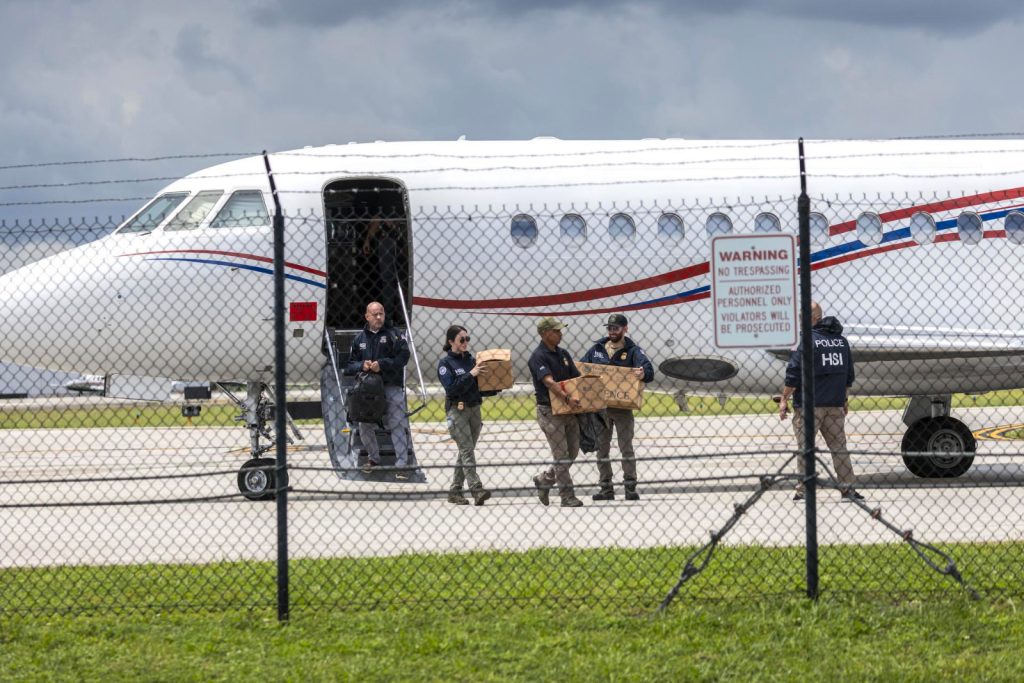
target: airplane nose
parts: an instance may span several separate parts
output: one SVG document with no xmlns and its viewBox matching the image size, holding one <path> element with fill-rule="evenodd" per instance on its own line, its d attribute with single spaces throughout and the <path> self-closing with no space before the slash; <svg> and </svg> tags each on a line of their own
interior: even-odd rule
<svg viewBox="0 0 1024 683">
<path fill-rule="evenodd" d="M 83 352 L 89 346 L 95 347 L 100 341 L 86 334 L 102 314 L 96 309 L 103 301 L 96 298 L 96 281 L 91 275 L 86 251 L 72 250 L 44 259 L 0 276 L 0 362 L 11 363 L 55 370 L 85 371 Z"/>
</svg>

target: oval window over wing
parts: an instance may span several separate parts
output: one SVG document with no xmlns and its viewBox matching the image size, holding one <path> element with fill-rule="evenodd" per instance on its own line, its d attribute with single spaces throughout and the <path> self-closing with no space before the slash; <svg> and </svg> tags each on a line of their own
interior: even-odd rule
<svg viewBox="0 0 1024 683">
<path fill-rule="evenodd" d="M 577 214 L 566 214 L 559 220 L 560 234 L 563 239 L 576 242 L 582 242 L 586 240 L 586 222 L 584 218 Z"/>
<path fill-rule="evenodd" d="M 828 241 L 829 235 L 829 221 L 823 214 L 816 212 L 809 213 L 809 232 L 812 244 L 819 246 L 825 245 Z"/>
<path fill-rule="evenodd" d="M 614 238 L 619 239 L 632 239 L 635 235 L 635 224 L 632 218 L 626 214 L 619 213 L 612 216 L 609 223 L 609 235 Z"/>
<path fill-rule="evenodd" d="M 665 239 L 682 239 L 684 235 L 684 225 L 681 217 L 673 213 L 663 213 L 658 220 L 658 236 Z"/>
<path fill-rule="evenodd" d="M 1017 211 L 1012 211 L 1007 214 L 1004 223 L 1007 238 L 1010 242 L 1016 245 L 1024 244 L 1024 213 Z"/>
<path fill-rule="evenodd" d="M 919 244 L 925 244 L 934 242 L 935 236 L 937 231 L 937 227 L 935 222 L 931 215 L 923 212 L 917 212 L 911 216 L 909 227 L 912 238 Z"/>
<path fill-rule="evenodd" d="M 181 203 L 188 195 L 187 191 L 178 193 L 169 193 L 155 198 L 136 215 L 118 230 L 118 234 L 124 234 L 150 232 L 156 229 Z"/>
<path fill-rule="evenodd" d="M 765 212 L 757 215 L 754 220 L 754 231 L 757 233 L 762 233 L 781 232 L 781 223 L 778 217 L 774 213 Z"/>
<path fill-rule="evenodd" d="M 864 212 L 856 219 L 856 230 L 858 239 L 865 245 L 875 245 L 880 244 L 883 238 L 883 226 L 881 218 L 876 213 L 870 212 Z"/>
<path fill-rule="evenodd" d="M 979 244 L 982 240 L 983 236 L 983 222 L 980 216 L 974 212 L 963 212 L 957 218 L 957 226 L 960 239 L 964 244 L 971 245 Z"/>
<path fill-rule="evenodd" d="M 535 219 L 529 215 L 519 214 L 511 219 L 510 234 L 513 241 L 517 246 L 524 248 L 531 246 L 536 242 L 538 235 L 538 228 Z"/>
<path fill-rule="evenodd" d="M 730 234 L 733 229 L 733 224 L 730 218 L 722 212 L 717 212 L 712 214 L 707 218 L 706 225 L 706 229 L 708 237 L 713 237 L 717 235 L 723 235 Z"/>
</svg>

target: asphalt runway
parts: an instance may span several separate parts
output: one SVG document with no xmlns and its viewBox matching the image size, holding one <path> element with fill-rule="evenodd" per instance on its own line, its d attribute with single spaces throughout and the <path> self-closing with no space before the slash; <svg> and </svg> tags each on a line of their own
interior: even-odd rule
<svg viewBox="0 0 1024 683">
<path fill-rule="evenodd" d="M 331 470 L 321 426 L 302 426 L 305 440 L 290 449 L 289 548 L 292 557 L 379 556 L 413 552 L 518 551 L 539 547 L 645 547 L 704 543 L 756 489 L 759 476 L 773 474 L 790 462 L 794 445 L 790 424 L 769 416 L 678 417 L 638 420 L 636 433 L 642 500 L 616 502 L 591 502 L 597 475 L 592 453 L 572 467 L 578 494 L 587 505 L 578 509 L 561 509 L 554 491 L 550 508 L 539 504 L 530 480 L 547 462 L 547 445 L 535 422 L 486 422 L 477 455 L 482 479 L 495 495 L 484 507 L 454 506 L 445 501 L 455 450 L 443 423 L 414 425 L 414 441 L 428 484 L 400 484 L 342 480 Z M 5 465 L 0 484 L 0 567 L 89 564 L 184 563 L 274 559 L 276 551 L 276 503 L 248 501 L 237 494 L 236 472 L 248 456 L 247 433 L 242 427 L 176 429 L 0 430 L 0 457 Z M 1004 408 L 965 411 L 970 424 L 989 426 L 971 472 L 951 481 L 922 480 L 907 473 L 898 452 L 903 430 L 898 412 L 851 413 L 847 429 L 860 491 L 894 524 L 929 542 L 1022 540 L 1024 527 L 1019 511 L 1024 500 L 1024 442 L 1001 439 L 999 426 L 1024 422 L 1024 417 Z M 723 541 L 727 544 L 802 545 L 804 538 L 804 505 L 791 500 L 792 479 L 764 494 Z M 900 542 L 856 505 L 840 502 L 837 491 L 822 491 L 818 522 L 821 544 Z"/>
</svg>

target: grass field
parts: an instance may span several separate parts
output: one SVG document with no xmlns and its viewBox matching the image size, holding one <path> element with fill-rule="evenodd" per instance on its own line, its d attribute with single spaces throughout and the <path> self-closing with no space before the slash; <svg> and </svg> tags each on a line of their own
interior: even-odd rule
<svg viewBox="0 0 1024 683">
<path fill-rule="evenodd" d="M 233 426 L 238 424 L 234 419 L 238 412 L 233 406 L 224 404 L 205 404 L 199 417 L 183 418 L 179 404 L 99 405 L 85 407 L 75 400 L 66 406 L 39 408 L 16 408 L 0 406 L 0 429 L 43 429 L 111 427 Z M 651 392 L 646 396 L 643 409 L 637 412 L 639 417 L 659 417 L 676 416 L 694 418 L 705 416 L 740 414 L 762 414 L 774 412 L 778 406 L 768 397 L 729 397 L 723 401 L 711 396 L 689 396 L 687 413 L 682 413 L 671 395 Z M 532 395 L 521 394 L 489 398 L 484 403 L 483 414 L 484 420 L 532 420 L 535 416 L 535 402 Z M 954 395 L 953 408 L 1013 406 L 1024 405 L 1024 393 L 1017 391 L 1002 391 L 979 395 Z M 907 402 L 906 398 L 853 397 L 850 410 L 902 410 Z M 444 420 L 443 401 L 434 399 L 421 411 L 412 417 L 412 422 L 440 422 Z"/>
<path fill-rule="evenodd" d="M 980 602 L 971 602 L 952 582 L 927 572 L 903 545 L 823 548 L 822 599 L 814 604 L 801 595 L 802 549 L 725 548 L 662 617 L 653 610 L 673 581 L 686 554 L 683 549 L 565 551 L 553 549 L 520 554 L 414 555 L 383 559 L 298 560 L 292 563 L 292 619 L 279 626 L 273 611 L 273 566 L 251 562 L 191 568 L 154 566 L 0 571 L 0 680 L 252 680 L 565 681 L 794 680 L 1021 680 L 1024 675 L 1024 623 L 1010 594 L 1020 594 L 1019 578 L 1000 569 L 1008 562 L 1019 566 L 1022 550 L 1015 545 L 948 547 L 986 574 L 966 573 L 996 590 Z M 83 615 L 59 616 L 52 612 L 83 602 L 99 610 Z M 52 598 L 50 610 L 30 602 L 43 591 Z"/>
</svg>

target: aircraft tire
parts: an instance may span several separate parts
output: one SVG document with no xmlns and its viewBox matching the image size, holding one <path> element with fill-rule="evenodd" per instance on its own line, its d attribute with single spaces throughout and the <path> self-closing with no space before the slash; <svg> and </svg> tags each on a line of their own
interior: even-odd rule
<svg viewBox="0 0 1024 683">
<path fill-rule="evenodd" d="M 976 447 L 976 439 L 964 423 L 951 417 L 943 416 L 934 418 L 924 418 L 916 422 L 907 430 L 902 441 L 903 461 L 908 470 L 916 476 L 924 478 L 956 478 L 967 472 L 973 464 Z M 923 456 L 919 453 L 937 453 L 933 456 Z"/>
<path fill-rule="evenodd" d="M 247 461 L 239 470 L 237 480 L 239 490 L 243 496 L 250 500 L 274 500 L 275 481 L 273 468 L 276 463 L 274 458 L 258 458 Z"/>
</svg>

